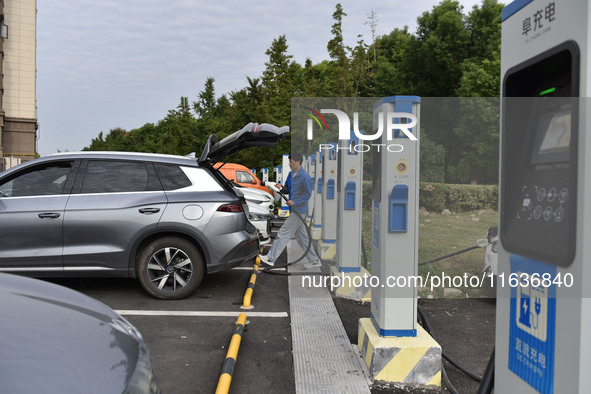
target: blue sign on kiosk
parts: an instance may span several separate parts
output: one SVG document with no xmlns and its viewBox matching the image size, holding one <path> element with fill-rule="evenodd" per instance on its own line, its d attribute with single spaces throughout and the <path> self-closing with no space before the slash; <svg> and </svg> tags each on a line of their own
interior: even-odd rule
<svg viewBox="0 0 591 394">
<path fill-rule="evenodd" d="M 553 393 L 555 352 L 556 318 L 556 285 L 548 280 L 544 281 L 543 278 L 556 278 L 556 266 L 551 265 L 516 255 L 511 255 L 511 271 L 516 273 L 516 286 L 512 287 L 511 294 L 509 344 L 509 369 L 528 383 L 539 392 L 546 393 Z"/>
</svg>

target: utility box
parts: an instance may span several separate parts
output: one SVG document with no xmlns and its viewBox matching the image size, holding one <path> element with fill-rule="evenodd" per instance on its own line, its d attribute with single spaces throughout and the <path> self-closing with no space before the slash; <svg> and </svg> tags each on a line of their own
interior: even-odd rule
<svg viewBox="0 0 591 394">
<path fill-rule="evenodd" d="M 589 63 L 591 29 L 589 0 L 564 0 L 542 1 L 514 1 L 503 9 L 501 61 L 501 76 L 502 80 L 499 233 L 495 367 L 495 393 L 579 393 L 590 392 L 586 374 L 591 370 L 591 291 L 588 284 L 591 279 L 591 201 L 591 166 L 584 161 L 591 155 L 591 139 L 588 132 L 591 125 Z"/>
</svg>

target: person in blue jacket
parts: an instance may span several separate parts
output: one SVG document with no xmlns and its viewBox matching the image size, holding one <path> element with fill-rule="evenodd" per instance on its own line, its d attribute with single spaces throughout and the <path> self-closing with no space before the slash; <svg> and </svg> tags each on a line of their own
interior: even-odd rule
<svg viewBox="0 0 591 394">
<path fill-rule="evenodd" d="M 309 175 L 302 167 L 303 157 L 301 153 L 295 152 L 289 156 L 289 165 L 291 170 L 283 187 L 279 184 L 275 185 L 279 188 L 282 188 L 282 193 L 289 192 L 289 199 L 287 203 L 291 211 L 295 210 L 302 215 L 306 215 L 308 208 L 308 201 L 312 195 L 313 187 L 313 183 Z M 309 242 L 305 224 L 297 215 L 292 212 L 281 228 L 270 249 L 267 255 L 260 255 L 261 261 L 267 265 L 274 266 L 276 260 L 281 254 L 294 234 L 297 242 L 303 250 L 306 250 Z M 321 263 L 320 259 L 311 246 L 306 256 L 309 262 L 303 266 L 309 268 L 321 268 Z"/>
</svg>

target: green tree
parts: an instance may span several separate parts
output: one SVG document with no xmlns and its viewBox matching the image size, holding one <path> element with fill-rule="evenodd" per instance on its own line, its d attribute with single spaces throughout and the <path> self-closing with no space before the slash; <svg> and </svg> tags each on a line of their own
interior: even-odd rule
<svg viewBox="0 0 591 394">
<path fill-rule="evenodd" d="M 343 17 L 348 16 L 343 10 L 341 3 L 337 3 L 335 11 L 332 16 L 334 22 L 332 26 L 331 31 L 333 38 L 328 42 L 327 47 L 328 52 L 331 59 L 330 80 L 331 89 L 333 94 L 330 96 L 345 97 L 350 97 L 352 94 L 352 83 L 350 75 L 350 60 L 346 53 L 351 50 L 344 45 L 344 41 L 342 27 Z"/>
<path fill-rule="evenodd" d="M 209 118 L 213 115 L 213 111 L 216 105 L 215 94 L 215 86 L 214 88 L 215 79 L 212 77 L 207 77 L 204 88 L 204 90 L 198 93 L 198 101 L 193 102 L 193 108 L 195 112 L 199 118 Z"/>
<path fill-rule="evenodd" d="M 411 40 L 410 49 L 406 53 L 404 64 L 404 72 L 410 81 L 414 94 L 425 97 L 453 97 L 458 86 L 462 74 L 461 65 L 467 57 L 470 41 L 470 35 L 466 28 L 465 17 L 462 12 L 462 7 L 457 0 L 443 0 L 429 12 L 424 12 L 417 20 L 417 35 Z"/>
<path fill-rule="evenodd" d="M 404 70 L 403 64 L 405 60 L 411 44 L 412 36 L 408 31 L 408 27 L 406 26 L 402 29 L 395 29 L 387 35 L 382 36 L 377 38 L 374 47 L 379 47 L 377 60 L 372 63 L 373 74 L 373 95 L 380 97 L 385 96 L 412 94 L 408 80 Z"/>
<path fill-rule="evenodd" d="M 265 64 L 266 67 L 261 80 L 263 89 L 263 97 L 262 114 L 266 122 L 274 124 L 289 124 L 290 120 L 291 97 L 300 95 L 300 66 L 292 60 L 293 56 L 287 53 L 288 46 L 286 36 L 283 35 L 278 38 L 273 40 L 271 47 L 265 52 L 269 59 Z"/>
</svg>

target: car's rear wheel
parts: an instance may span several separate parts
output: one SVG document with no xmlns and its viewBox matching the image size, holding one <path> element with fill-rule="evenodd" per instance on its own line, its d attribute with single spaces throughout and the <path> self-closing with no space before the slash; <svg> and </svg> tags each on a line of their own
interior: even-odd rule
<svg viewBox="0 0 591 394">
<path fill-rule="evenodd" d="M 191 295 L 196 291 L 203 278 L 204 266 L 202 255 L 194 245 L 185 239 L 174 237 L 163 237 L 152 242 L 143 249 L 138 258 L 138 277 L 143 288 L 152 296 L 162 299 L 181 299 Z"/>
</svg>

